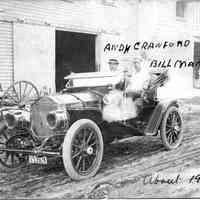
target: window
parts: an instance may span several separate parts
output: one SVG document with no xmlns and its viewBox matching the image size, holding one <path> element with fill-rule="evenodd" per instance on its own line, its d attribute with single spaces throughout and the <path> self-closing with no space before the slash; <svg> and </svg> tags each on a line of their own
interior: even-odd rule
<svg viewBox="0 0 200 200">
<path fill-rule="evenodd" d="M 185 16 L 185 2 L 181 1 L 177 1 L 176 4 L 176 17 L 179 17 L 184 18 Z"/>
</svg>

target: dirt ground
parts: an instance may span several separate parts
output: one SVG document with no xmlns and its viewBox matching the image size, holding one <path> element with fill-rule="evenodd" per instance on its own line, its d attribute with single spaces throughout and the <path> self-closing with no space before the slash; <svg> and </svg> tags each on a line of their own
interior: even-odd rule
<svg viewBox="0 0 200 200">
<path fill-rule="evenodd" d="M 184 140 L 182 144 L 178 149 L 171 151 L 167 151 L 163 148 L 160 137 L 136 137 L 127 139 L 107 146 L 105 150 L 104 159 L 100 170 L 96 176 L 91 179 L 77 182 L 70 179 L 65 172 L 62 164 L 54 163 L 49 167 L 27 166 L 17 171 L 8 174 L 4 173 L 0 174 L 0 198 L 54 198 L 107 198 L 149 198 L 168 197 L 179 198 L 200 197 L 200 179 L 198 184 L 198 174 L 200 178 L 200 140 L 199 122 L 200 110 L 196 108 L 184 109 Z M 170 177 L 175 179 L 179 175 L 180 180 L 174 184 L 168 183 L 154 183 L 150 184 L 147 177 L 155 176 L 155 174 L 166 179 Z M 195 178 L 188 182 L 194 174 Z"/>
</svg>

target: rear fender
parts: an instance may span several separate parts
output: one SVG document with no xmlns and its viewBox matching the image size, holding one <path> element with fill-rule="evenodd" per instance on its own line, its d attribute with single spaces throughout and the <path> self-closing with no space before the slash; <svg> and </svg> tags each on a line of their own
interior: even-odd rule
<svg viewBox="0 0 200 200">
<path fill-rule="evenodd" d="M 151 115 L 146 128 L 145 129 L 144 134 L 147 135 L 154 136 L 152 135 L 157 135 L 158 130 L 161 123 L 163 117 L 165 113 L 169 107 L 174 106 L 178 108 L 179 106 L 178 102 L 176 101 L 178 100 L 175 100 L 171 101 L 162 101 L 158 103 L 158 104 L 155 108 L 152 114 L 153 115 Z"/>
</svg>

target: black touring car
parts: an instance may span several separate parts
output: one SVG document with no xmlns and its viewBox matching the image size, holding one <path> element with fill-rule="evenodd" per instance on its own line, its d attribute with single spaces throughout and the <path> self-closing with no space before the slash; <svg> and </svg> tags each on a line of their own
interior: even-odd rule
<svg viewBox="0 0 200 200">
<path fill-rule="evenodd" d="M 166 72 L 154 74 L 154 78 L 150 83 L 147 90 L 144 91 L 144 95 L 140 99 L 142 102 L 138 115 L 133 118 L 107 122 L 103 117 L 103 108 L 109 104 L 106 97 L 115 86 L 114 79 L 114 75 L 97 72 L 93 73 L 73 74 L 67 77 L 68 81 L 66 88 L 56 95 L 40 97 L 38 92 L 34 85 L 25 81 L 21 81 L 17 82 L 8 88 L 2 97 L 1 114 L 0 147 L 0 169 L 8 171 L 17 169 L 26 163 L 43 165 L 47 165 L 50 158 L 58 158 L 62 159 L 67 174 L 73 179 L 78 180 L 88 178 L 94 176 L 99 169 L 102 161 L 104 146 L 110 143 L 116 138 L 121 138 L 133 136 L 155 136 L 160 134 L 163 144 L 168 150 L 176 148 L 180 145 L 183 137 L 182 130 L 182 119 L 179 110 L 179 106 L 177 100 L 169 101 L 162 101 L 157 99 L 156 92 L 157 88 L 163 86 L 169 77 Z M 123 98 L 126 98 L 126 94 L 123 90 Z"/>
</svg>

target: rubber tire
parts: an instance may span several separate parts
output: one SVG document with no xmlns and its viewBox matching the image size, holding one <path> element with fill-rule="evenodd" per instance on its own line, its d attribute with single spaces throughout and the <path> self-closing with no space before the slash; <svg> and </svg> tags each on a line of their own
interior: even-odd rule
<svg viewBox="0 0 200 200">
<path fill-rule="evenodd" d="M 62 157 L 64 166 L 67 173 L 73 180 L 79 180 L 86 179 L 92 177 L 96 174 L 100 167 L 102 161 L 103 155 L 104 144 L 103 143 L 103 139 L 100 128 L 91 120 L 87 119 L 80 119 L 72 124 L 72 125 L 67 132 L 64 139 L 62 150 Z M 85 127 L 89 127 L 88 126 L 95 130 L 99 139 L 100 147 L 100 152 L 96 164 L 92 172 L 86 175 L 82 175 L 78 173 L 77 172 L 74 168 L 71 159 L 71 147 L 74 136 L 76 135 L 79 130 Z"/>
<path fill-rule="evenodd" d="M 24 168 L 27 164 L 27 163 L 25 160 L 24 162 L 19 165 L 19 166 L 14 168 L 10 168 L 5 166 L 0 162 L 0 172 L 3 173 L 7 173 L 16 171 L 22 168 L 23 166 Z M 0 134 L 7 129 L 6 125 L 1 124 L 0 127 Z M 0 123 L 4 123 L 2 122 L 0 122 Z"/>
<path fill-rule="evenodd" d="M 183 127 L 182 129 L 183 122 L 182 117 L 177 107 L 173 106 L 172 106 L 168 108 L 163 117 L 161 124 L 161 128 L 160 133 L 161 139 L 163 144 L 167 150 L 172 150 L 177 148 L 181 143 L 183 139 Z M 174 145 L 170 145 L 168 141 L 167 141 L 165 129 L 166 127 L 166 122 L 170 112 L 174 112 L 172 111 L 176 111 L 179 115 L 181 122 L 181 132 L 179 134 L 179 138 L 176 144 Z"/>
</svg>

